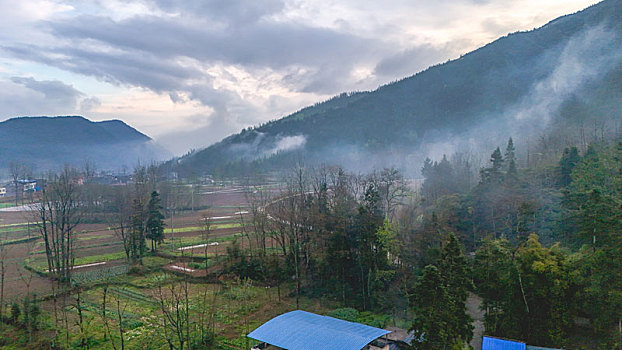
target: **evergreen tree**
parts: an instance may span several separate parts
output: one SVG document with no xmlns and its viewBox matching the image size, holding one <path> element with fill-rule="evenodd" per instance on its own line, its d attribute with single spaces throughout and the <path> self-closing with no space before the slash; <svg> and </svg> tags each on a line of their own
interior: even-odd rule
<svg viewBox="0 0 622 350">
<path fill-rule="evenodd" d="M 493 170 L 497 172 L 500 172 L 503 167 L 504 160 L 502 155 L 501 154 L 499 147 L 497 147 L 493 152 L 491 155 L 491 159 L 490 159 L 492 166 Z"/>
<path fill-rule="evenodd" d="M 461 348 L 471 340 L 473 333 L 472 319 L 467 313 L 465 304 L 471 284 L 469 271 L 466 259 L 462 253 L 461 246 L 454 234 L 450 234 L 447 242 L 442 250 L 438 268 L 432 265 L 426 266 L 423 276 L 415 289 L 415 294 L 412 301 L 415 314 L 415 318 L 411 329 L 415 331 L 415 340 L 412 345 L 416 349 L 448 349 Z"/>
<path fill-rule="evenodd" d="M 579 265 L 585 290 L 585 301 L 586 309 L 593 319 L 594 328 L 604 339 L 608 339 L 609 346 L 622 339 L 622 316 L 622 265 L 622 226 L 622 142 L 609 147 L 599 148 L 591 146 L 585 156 L 575 167 L 572 172 L 572 181 L 567 188 L 565 203 L 574 215 L 578 228 L 578 238 L 587 245 L 583 252 L 583 259 Z M 611 332 L 614 327 L 618 327 L 615 337 Z"/>
<path fill-rule="evenodd" d="M 472 318 L 467 313 L 465 304 L 468 296 L 468 292 L 472 287 L 469 268 L 465 257 L 462 252 L 462 247 L 455 235 L 451 233 L 447 242 L 444 246 L 441 253 L 441 258 L 439 262 L 439 269 L 443 283 L 450 298 L 450 303 L 446 306 L 451 309 L 453 316 L 452 320 L 454 323 L 449 325 L 452 330 L 453 342 L 460 344 L 468 343 L 473 336 Z"/>
<path fill-rule="evenodd" d="M 155 246 L 161 244 L 164 239 L 164 216 L 161 211 L 162 209 L 161 200 L 157 191 L 154 191 L 151 193 L 151 197 L 148 204 L 147 213 L 148 215 L 146 225 L 146 237 L 152 241 L 152 252 L 155 251 Z"/>
<path fill-rule="evenodd" d="M 505 154 L 504 153 L 505 161 L 506 163 L 508 168 L 508 172 L 510 172 L 511 166 L 513 163 L 515 168 L 515 160 L 516 162 L 515 155 L 515 148 L 513 143 L 513 139 L 510 137 L 507 144 Z"/>
<path fill-rule="evenodd" d="M 558 166 L 558 185 L 562 187 L 568 186 L 572 181 L 571 174 L 573 170 L 577 164 L 581 159 L 578 153 L 577 147 L 573 147 L 569 148 L 565 148 L 561 159 Z"/>
<path fill-rule="evenodd" d="M 498 146 L 493 152 L 490 159 L 491 167 L 485 168 L 480 171 L 481 183 L 499 183 L 503 181 L 504 175 L 503 171 L 503 167 L 504 159 Z"/>
<path fill-rule="evenodd" d="M 451 299 L 442 280 L 441 274 L 436 266 L 430 265 L 425 267 L 423 274 L 415 288 L 412 298 L 413 311 L 415 316 L 410 330 L 414 332 L 414 339 L 411 344 L 412 349 L 422 350 L 445 349 L 451 349 L 453 344 L 454 339 L 453 330 L 450 325 L 454 323 L 455 317 L 447 306 L 451 303 Z"/>
</svg>

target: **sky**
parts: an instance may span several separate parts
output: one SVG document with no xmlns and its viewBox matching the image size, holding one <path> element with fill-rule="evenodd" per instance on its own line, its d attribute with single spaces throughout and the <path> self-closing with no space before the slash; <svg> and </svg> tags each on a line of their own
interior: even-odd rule
<svg viewBox="0 0 622 350">
<path fill-rule="evenodd" d="M 0 5 L 0 120 L 18 116 L 82 115 L 92 120 L 122 119 L 176 154 L 204 147 L 244 128 L 279 118 L 343 92 L 370 90 L 418 72 L 432 65 L 456 58 L 509 33 L 537 28 L 562 15 L 576 12 L 596 2 L 583 0 L 314 0 L 150 0 L 128 1 L 115 0 L 71 1 L 37 0 L 1 0 Z"/>
</svg>

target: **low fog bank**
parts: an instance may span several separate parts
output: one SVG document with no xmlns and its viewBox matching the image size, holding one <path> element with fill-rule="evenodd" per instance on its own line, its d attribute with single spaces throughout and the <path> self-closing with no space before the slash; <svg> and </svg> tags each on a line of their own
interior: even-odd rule
<svg viewBox="0 0 622 350">
<path fill-rule="evenodd" d="M 104 145 L 72 146 L 58 145 L 44 149 L 22 149 L 18 157 L 5 156 L 0 163 L 0 178 L 8 178 L 9 168 L 13 165 L 19 165 L 29 170 L 32 175 L 42 174 L 48 171 L 59 171 L 66 165 L 82 169 L 86 164 L 98 171 L 129 172 L 138 164 L 150 164 L 165 161 L 172 156 L 170 152 L 153 141 L 130 141 Z"/>
</svg>

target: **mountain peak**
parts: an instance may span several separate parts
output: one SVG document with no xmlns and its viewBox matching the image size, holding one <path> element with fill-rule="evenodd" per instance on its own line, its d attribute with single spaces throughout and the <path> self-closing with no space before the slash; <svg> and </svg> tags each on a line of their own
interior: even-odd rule
<svg viewBox="0 0 622 350">
<path fill-rule="evenodd" d="M 87 159 L 92 161 L 102 168 L 132 167 L 137 161 L 148 162 L 154 160 L 161 160 L 170 154 L 166 151 L 153 143 L 151 138 L 131 127 L 119 120 L 113 120 L 98 122 L 91 121 L 81 116 L 60 116 L 54 117 L 38 116 L 36 117 L 19 117 L 0 122 L 0 139 L 4 140 L 0 146 L 0 154 L 5 155 L 0 166 L 6 166 L 12 161 L 18 161 L 30 164 L 40 169 L 55 168 L 62 164 L 81 165 Z"/>
</svg>

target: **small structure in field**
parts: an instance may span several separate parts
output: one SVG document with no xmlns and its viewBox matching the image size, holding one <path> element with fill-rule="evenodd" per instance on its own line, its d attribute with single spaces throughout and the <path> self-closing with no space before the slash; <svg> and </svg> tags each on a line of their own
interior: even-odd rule
<svg viewBox="0 0 622 350">
<path fill-rule="evenodd" d="M 355 350 L 368 349 L 373 341 L 390 333 L 390 331 L 369 326 L 358 323 L 346 321 L 326 316 L 323 316 L 300 310 L 296 310 L 278 316 L 270 320 L 247 335 L 248 337 L 264 343 L 253 349 L 278 349 L 301 350 Z"/>
<path fill-rule="evenodd" d="M 6 195 L 7 191 L 5 187 L 0 187 L 0 197 L 4 197 Z"/>
</svg>

